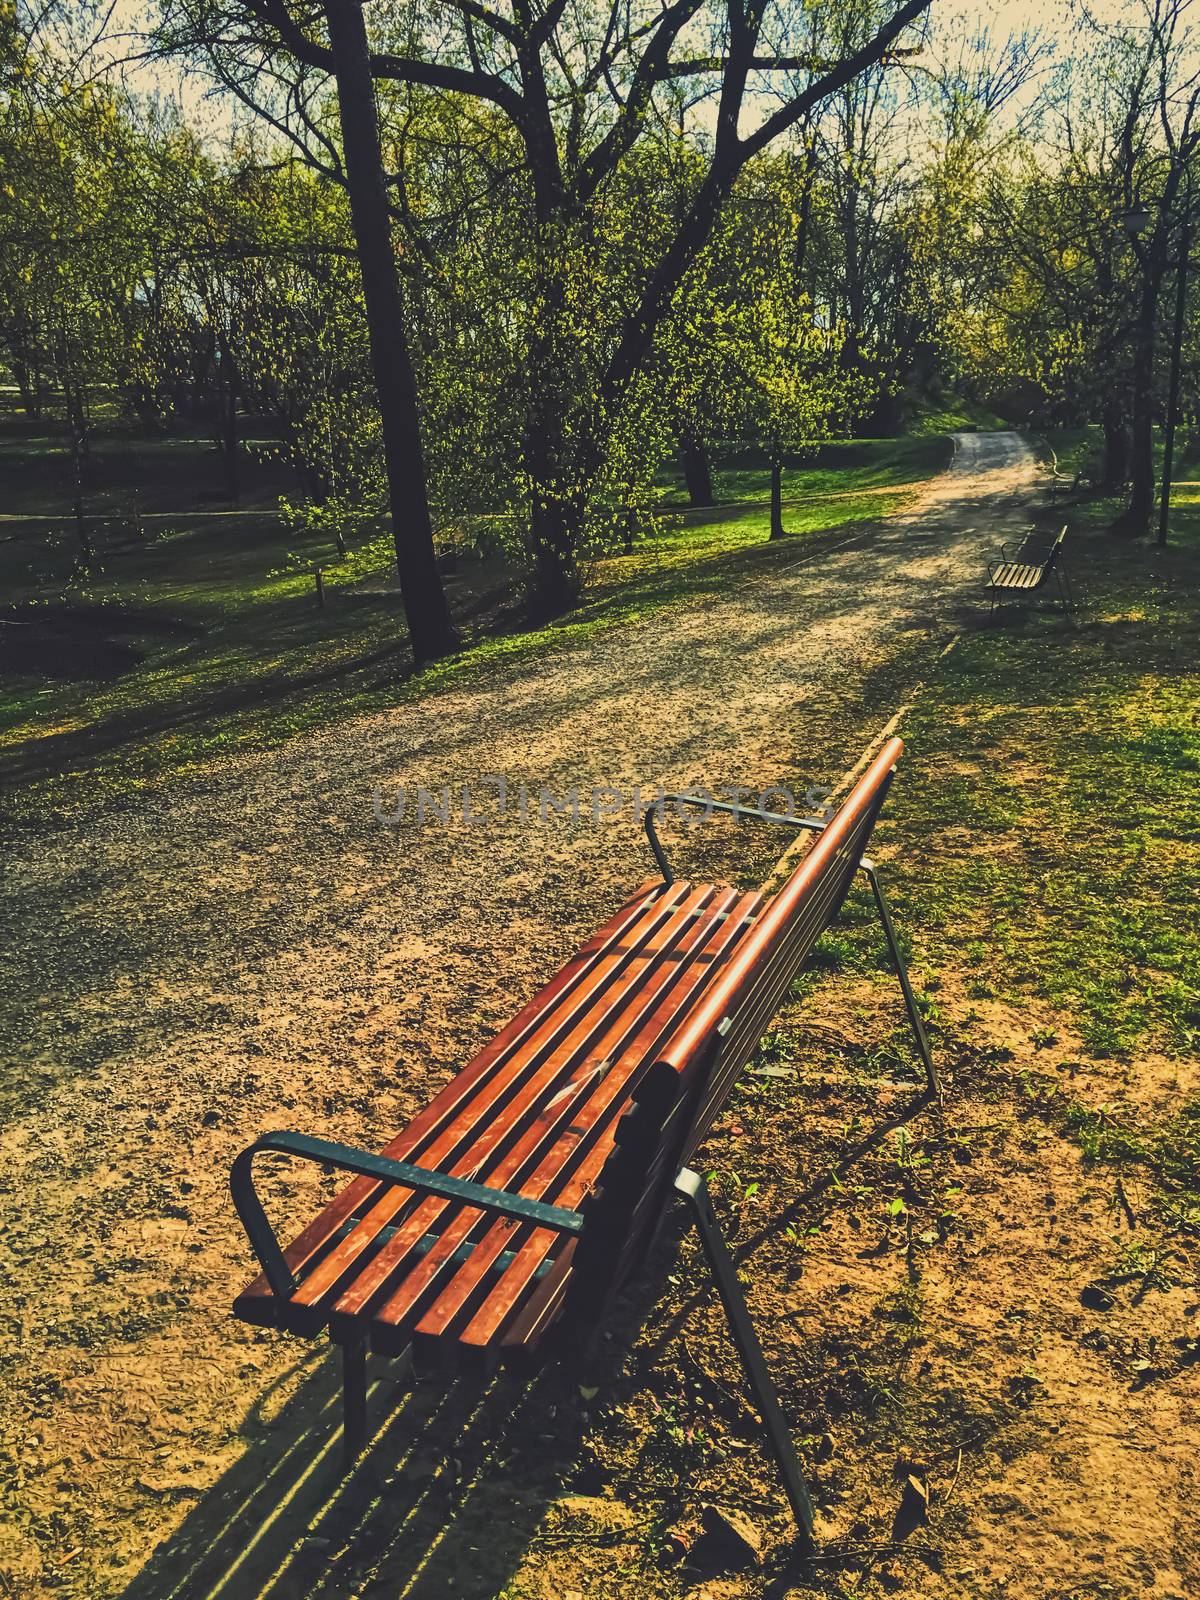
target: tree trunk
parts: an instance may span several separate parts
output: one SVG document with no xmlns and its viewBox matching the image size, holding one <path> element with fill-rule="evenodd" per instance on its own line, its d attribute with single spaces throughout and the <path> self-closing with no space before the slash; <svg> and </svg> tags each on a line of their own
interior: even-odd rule
<svg viewBox="0 0 1200 1600">
<path fill-rule="evenodd" d="M 1178 416 L 1182 358 L 1186 316 L 1188 264 L 1192 229 L 1191 209 L 1192 197 L 1189 184 L 1188 200 L 1181 232 L 1176 287 L 1176 298 L 1167 404 L 1165 418 L 1160 509 L 1157 544 L 1164 548 L 1168 538 L 1176 427 Z"/>
<path fill-rule="evenodd" d="M 695 428 L 689 426 L 682 434 L 680 440 L 680 459 L 690 506 L 710 506 L 716 503 L 708 453 L 703 438 Z"/>
<path fill-rule="evenodd" d="M 229 500 L 235 507 L 240 503 L 239 440 L 238 416 L 237 411 L 240 385 L 238 368 L 227 346 L 221 342 L 221 397 L 222 403 L 221 448 Z"/>
<path fill-rule="evenodd" d="M 534 573 L 534 584 L 530 605 L 531 621 L 545 621 L 570 609 L 578 598 L 579 588 L 575 557 L 575 540 L 572 535 L 573 519 L 567 509 L 552 499 L 542 500 L 535 496 L 531 511 L 530 534 Z"/>
<path fill-rule="evenodd" d="M 1111 492 L 1119 492 L 1128 481 L 1131 445 L 1129 430 L 1120 401 L 1116 398 L 1106 397 L 1102 411 L 1102 423 L 1104 438 L 1102 478 L 1101 488 Z"/>
<path fill-rule="evenodd" d="M 361 0 L 328 0 L 324 8 L 334 60 L 347 187 L 361 271 L 373 367 L 379 403 L 400 586 L 414 654 L 418 663 L 448 654 L 459 646 L 436 563 L 416 390 L 393 251 L 374 88 Z"/>
<path fill-rule="evenodd" d="M 541 279 L 539 294 L 546 320 L 530 348 L 527 361 L 532 389 L 528 399 L 521 456 L 530 485 L 529 553 L 534 574 L 528 609 L 532 620 L 542 622 L 569 609 L 577 602 L 581 582 L 577 554 L 590 485 L 594 482 L 598 461 L 585 423 L 572 450 L 566 430 L 575 398 L 563 389 L 562 379 L 570 367 L 556 323 L 563 290 L 562 279 L 547 272 Z"/>
<path fill-rule="evenodd" d="M 38 375 L 26 361 L 14 357 L 11 364 L 21 396 L 22 404 L 28 418 L 34 421 L 41 421 L 40 386 Z"/>
<path fill-rule="evenodd" d="M 71 376 L 63 380 L 64 405 L 71 442 L 73 459 L 77 464 L 81 481 L 92 460 L 86 403 L 81 388 Z"/>
<path fill-rule="evenodd" d="M 782 448 L 777 440 L 772 444 L 771 457 L 770 503 L 770 540 L 776 540 L 785 537 L 782 519 L 781 486 L 782 468 Z"/>
<path fill-rule="evenodd" d="M 84 475 L 84 412 L 73 385 L 68 379 L 63 385 L 72 473 L 72 507 L 80 549 L 84 564 L 90 573 L 95 567 L 95 551 L 89 535 L 85 506 Z"/>
<path fill-rule="evenodd" d="M 1131 417 L 1130 499 L 1126 510 L 1118 520 L 1121 530 L 1135 538 L 1149 532 L 1155 501 L 1155 478 L 1153 452 L 1153 393 L 1157 295 L 1157 282 L 1148 276 L 1143 292 L 1142 307 L 1135 331 Z"/>
</svg>

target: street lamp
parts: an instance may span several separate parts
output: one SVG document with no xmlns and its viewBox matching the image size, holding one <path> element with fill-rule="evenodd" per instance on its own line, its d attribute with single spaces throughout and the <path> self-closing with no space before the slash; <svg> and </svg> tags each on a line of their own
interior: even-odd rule
<svg viewBox="0 0 1200 1600">
<path fill-rule="evenodd" d="M 1127 234 L 1132 238 L 1137 237 L 1149 226 L 1153 214 L 1149 206 L 1140 202 L 1134 202 L 1120 214 L 1120 221 Z"/>
<path fill-rule="evenodd" d="M 1177 268 L 1175 315 L 1167 405 L 1164 430 L 1163 470 L 1157 543 L 1162 548 L 1167 543 L 1176 420 L 1178 412 L 1190 248 L 1191 244 L 1193 196 L 1189 174 L 1184 197 Z"/>
</svg>

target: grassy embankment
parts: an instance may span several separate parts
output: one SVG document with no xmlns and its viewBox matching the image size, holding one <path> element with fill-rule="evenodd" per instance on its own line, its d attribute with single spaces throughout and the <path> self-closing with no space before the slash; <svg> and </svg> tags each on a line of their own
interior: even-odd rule
<svg viewBox="0 0 1200 1600">
<path fill-rule="evenodd" d="M 290 488 L 277 465 L 247 462 L 243 512 L 228 515 L 204 508 L 222 495 L 219 463 L 204 441 L 102 441 L 96 470 L 103 487 L 89 502 L 115 525 L 126 514 L 136 487 L 146 542 L 125 535 L 90 574 L 80 570 L 61 450 L 55 441 L 25 427 L 0 444 L 12 492 L 0 537 L 0 575 L 7 597 L 5 686 L 0 693 L 0 759 L 10 774 L 9 808 L 24 812 L 122 793 L 147 781 L 195 770 L 223 752 L 269 746 L 302 731 L 480 668 L 500 657 L 530 654 L 593 629 L 637 617 L 685 596 L 718 591 L 740 574 L 795 559 L 798 544 L 838 533 L 903 505 L 912 486 L 945 466 L 949 446 L 939 437 L 826 444 L 814 463 L 789 466 L 784 478 L 786 541 L 767 544 L 766 468 L 748 452 L 716 464 L 721 510 L 693 513 L 665 508 L 631 553 L 595 561 L 579 609 L 540 631 L 520 629 L 513 600 L 513 571 L 500 560 L 465 559 L 447 585 L 468 641 L 463 655 L 411 679 L 387 542 L 375 532 L 351 537 L 348 557 L 341 562 L 327 539 L 286 531 L 273 507 Z M 661 483 L 665 506 L 679 506 L 681 486 L 669 475 Z M 317 608 L 312 569 L 325 569 L 327 605 Z"/>
</svg>

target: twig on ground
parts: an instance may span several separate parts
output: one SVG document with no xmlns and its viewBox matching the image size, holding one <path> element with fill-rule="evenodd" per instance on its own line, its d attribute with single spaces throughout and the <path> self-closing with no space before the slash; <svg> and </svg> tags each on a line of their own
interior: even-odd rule
<svg viewBox="0 0 1200 1600">
<path fill-rule="evenodd" d="M 1115 1191 L 1117 1199 L 1125 1216 L 1131 1230 L 1135 1230 L 1137 1226 L 1137 1219 L 1129 1200 L 1121 1177 L 1117 1175 Z"/>
<path fill-rule="evenodd" d="M 940 1498 L 939 1509 L 944 1508 L 949 1502 L 957 1486 L 961 1472 L 963 1457 L 961 1446 L 957 1452 L 955 1467 L 949 1484 L 945 1492 Z"/>
<path fill-rule="evenodd" d="M 602 1544 L 621 1545 L 638 1543 L 641 1535 L 654 1526 L 653 1521 L 649 1520 L 629 1528 L 603 1530 L 592 1534 L 575 1532 L 535 1535 L 530 1542 L 536 1546 L 569 1544 Z"/>
<path fill-rule="evenodd" d="M 850 1557 L 869 1556 L 892 1556 L 901 1555 L 924 1556 L 935 1552 L 935 1547 L 930 1544 L 915 1545 L 910 1542 L 900 1543 L 881 1542 L 873 1544 L 849 1545 L 840 1546 L 827 1554 L 811 1554 L 805 1559 L 812 1565 L 840 1561 Z"/>
</svg>

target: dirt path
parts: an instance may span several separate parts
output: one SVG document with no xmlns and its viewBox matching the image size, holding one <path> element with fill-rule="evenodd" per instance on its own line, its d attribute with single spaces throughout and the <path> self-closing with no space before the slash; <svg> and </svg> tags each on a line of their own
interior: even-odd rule
<svg viewBox="0 0 1200 1600">
<path fill-rule="evenodd" d="M 245 1449 L 239 1430 L 272 1385 L 297 1381 L 300 1349 L 229 1328 L 227 1300 L 248 1263 L 224 1190 L 230 1155 L 266 1125 L 290 1122 L 369 1144 L 430 1092 L 649 868 L 628 800 L 634 785 L 794 786 L 832 782 L 945 645 L 964 607 L 979 604 L 984 555 L 1026 523 L 1035 459 L 1016 434 L 960 435 L 954 463 L 914 510 L 723 596 L 689 604 L 401 706 L 215 769 L 209 781 L 8 843 L 0 901 L 4 945 L 0 1165 L 5 1207 L 0 1244 L 0 1352 L 17 1385 L 0 1405 L 0 1469 L 18 1513 L 0 1525 L 0 1569 L 20 1593 L 116 1595 L 182 1510 Z M 474 786 L 480 807 L 494 772 L 535 796 L 526 822 L 514 804 L 474 826 L 414 821 L 415 787 Z M 541 786 L 559 799 L 577 786 L 585 815 L 537 817 Z M 623 795 L 621 814 L 594 823 L 586 813 L 597 784 Z M 402 826 L 383 826 L 374 814 L 373 790 L 392 807 L 403 784 L 411 804 Z"/>
</svg>

